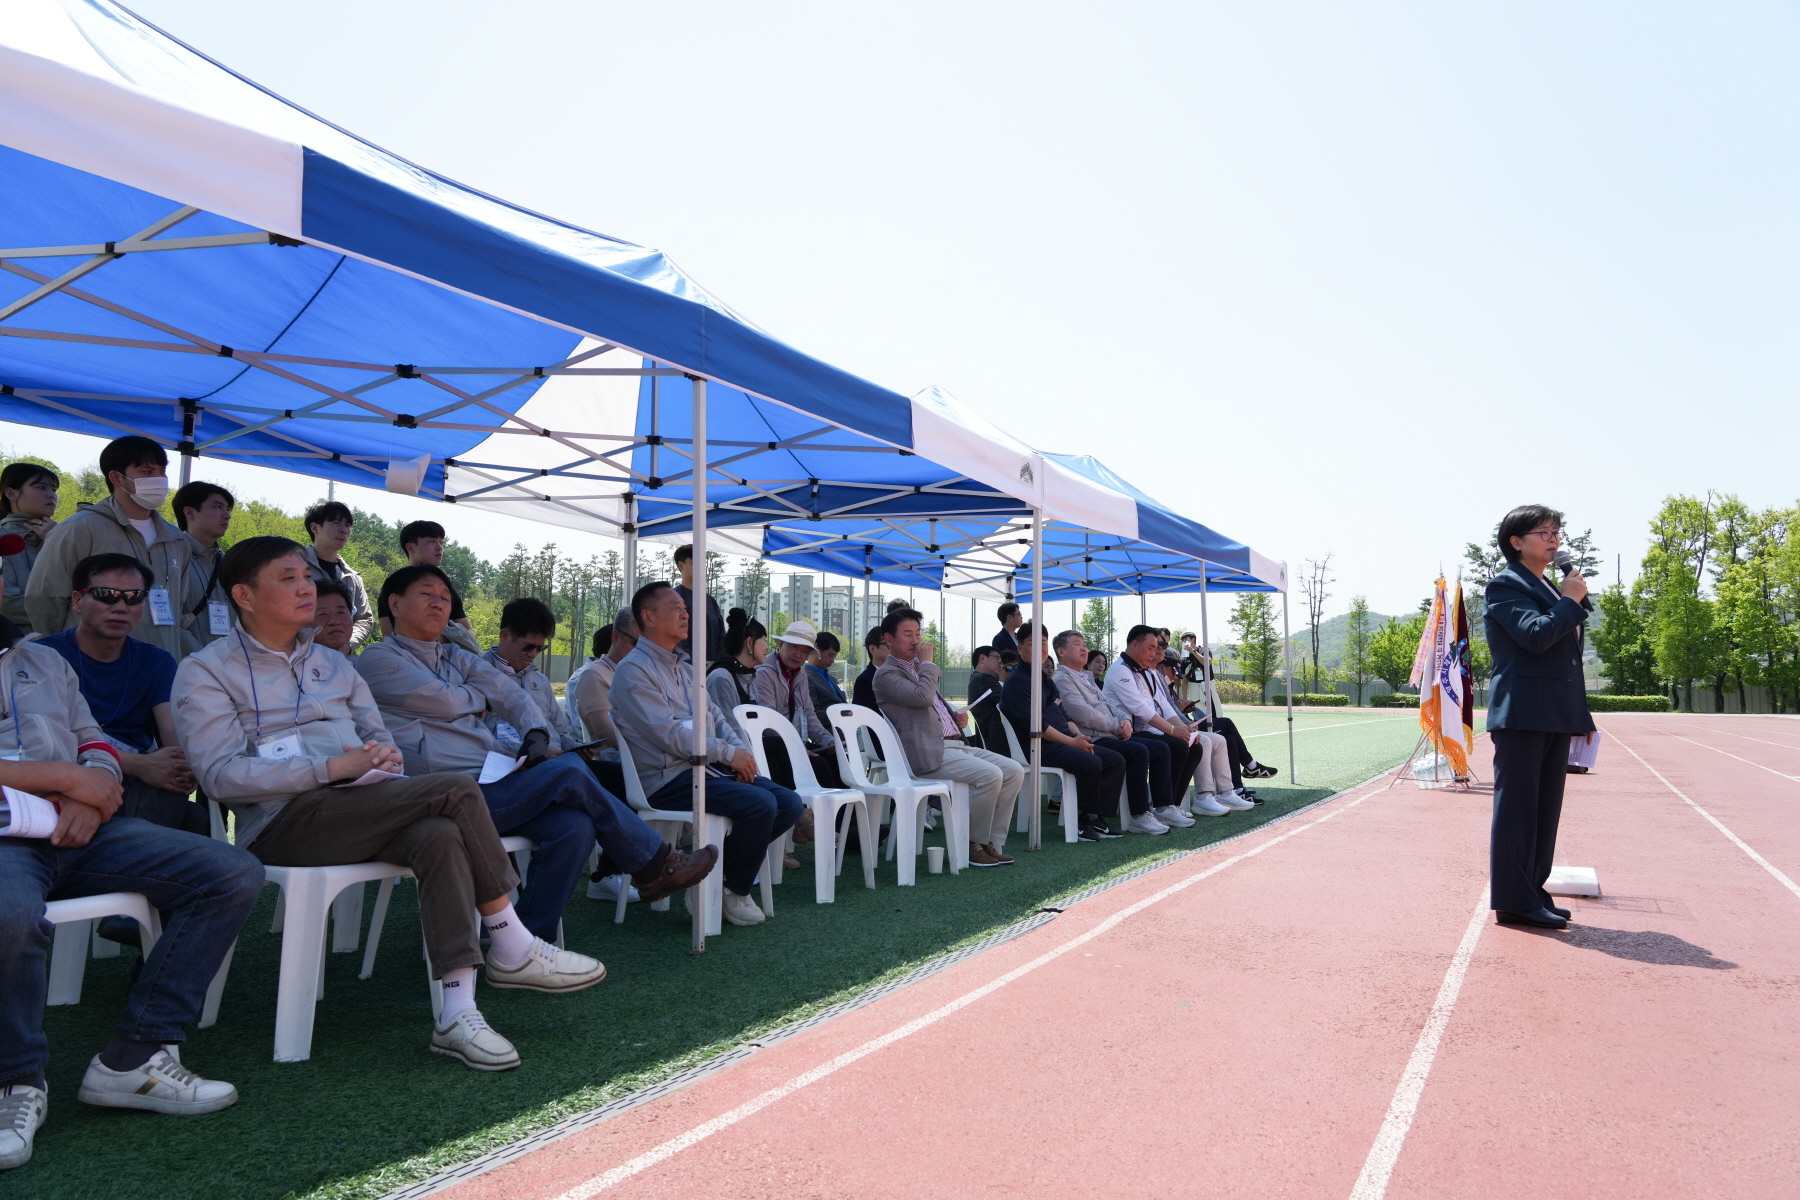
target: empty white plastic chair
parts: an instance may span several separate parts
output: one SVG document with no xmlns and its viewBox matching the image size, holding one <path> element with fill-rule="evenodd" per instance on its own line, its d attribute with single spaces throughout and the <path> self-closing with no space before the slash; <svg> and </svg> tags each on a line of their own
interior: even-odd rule
<svg viewBox="0 0 1800 1200">
<path fill-rule="evenodd" d="M 878 825 L 872 822 L 866 797 L 860 789 L 826 789 L 819 784 L 797 730 L 781 713 L 763 706 L 738 705 L 733 714 L 750 741 L 759 774 L 771 776 L 763 735 L 778 735 L 786 749 L 794 782 L 793 790 L 812 808 L 816 840 L 814 844 L 816 903 L 833 903 L 835 899 L 835 879 L 842 869 L 848 835 L 848 822 L 842 834 L 837 830 L 838 814 L 850 807 L 864 848 L 876 845 Z M 875 856 L 866 852 L 862 856 L 866 887 L 874 889 Z"/>
<path fill-rule="evenodd" d="M 1075 791 L 1072 778 L 1065 770 L 1048 766 L 1040 766 L 1044 781 L 1056 781 L 1060 790 L 1060 820 L 1063 827 L 1065 843 L 1073 843 L 1079 839 L 1079 824 Z M 1002 715 L 1000 721 L 1007 739 L 1009 755 L 1013 760 L 1026 768 L 1027 774 L 1019 793 L 1017 828 L 1019 832 L 1028 832 L 1032 800 L 1030 794 L 1030 760 L 1023 752 L 1010 719 Z M 1120 801 L 1122 822 L 1126 811 L 1123 790 Z M 1039 797 L 1034 803 L 1041 803 L 1043 798 Z"/>
<path fill-rule="evenodd" d="M 49 971 L 46 1004 L 51 1006 L 79 1004 L 89 950 L 90 932 L 97 920 L 111 915 L 133 918 L 139 925 L 143 952 L 146 958 L 162 933 L 157 911 L 141 893 L 111 892 L 47 902 L 45 917 L 56 927 Z M 113 951 L 117 954 L 117 943 L 105 942 Z"/>
<path fill-rule="evenodd" d="M 923 848 L 923 832 L 929 797 L 941 797 L 945 818 L 946 855 L 952 875 L 968 864 L 968 788 L 952 781 L 913 777 L 900 740 L 885 716 L 860 706 L 832 704 L 826 714 L 835 734 L 839 766 L 843 777 L 870 799 L 871 820 L 877 828 L 890 800 L 895 804 L 888 843 L 888 857 L 897 857 L 898 882 L 902 887 L 915 884 L 917 857 Z M 846 749 L 858 745 L 858 735 L 866 729 L 886 751 L 886 781 L 871 780 L 862 755 Z M 867 840 L 862 844 L 865 857 L 871 852 Z"/>
<path fill-rule="evenodd" d="M 701 903 L 705 905 L 707 936 L 718 936 L 722 931 L 723 877 L 723 847 L 732 827 L 731 819 L 704 812 L 704 827 L 694 833 L 695 849 L 710 844 L 720 847 L 721 857 L 699 886 Z M 672 827 L 664 833 L 670 843 L 678 845 L 680 826 L 693 827 L 692 809 L 660 810 L 651 807 L 636 772 L 629 747 L 622 737 L 618 743 L 626 789 L 626 800 L 648 825 Z M 760 878 L 762 911 L 772 917 L 774 909 L 772 886 L 775 870 L 779 869 L 782 839 L 775 839 L 767 850 Z M 670 904 L 666 897 L 651 904 L 653 910 L 666 911 Z"/>
</svg>

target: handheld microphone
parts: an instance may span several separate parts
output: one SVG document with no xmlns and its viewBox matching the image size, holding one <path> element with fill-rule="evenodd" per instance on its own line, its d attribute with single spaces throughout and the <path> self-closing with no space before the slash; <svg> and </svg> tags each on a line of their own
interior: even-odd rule
<svg viewBox="0 0 1800 1200">
<path fill-rule="evenodd" d="M 1559 548 L 1554 557 L 1554 563 L 1563 573 L 1565 579 L 1579 570 L 1571 555 L 1567 549 Z M 1591 596 L 1584 596 L 1580 603 L 1583 609 L 1590 612 L 1594 611 L 1594 606 Z"/>
</svg>

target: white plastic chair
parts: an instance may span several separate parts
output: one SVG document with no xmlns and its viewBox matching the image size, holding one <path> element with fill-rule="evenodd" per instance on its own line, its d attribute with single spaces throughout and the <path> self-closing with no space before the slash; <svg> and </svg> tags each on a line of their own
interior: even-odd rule
<svg viewBox="0 0 1800 1200">
<path fill-rule="evenodd" d="M 871 822 L 878 828 L 890 799 L 894 805 L 887 850 L 888 858 L 897 857 L 898 884 L 913 886 L 916 878 L 916 860 L 923 847 L 923 837 L 929 797 L 941 796 L 945 818 L 946 857 L 952 875 L 968 864 L 969 809 L 967 787 L 954 781 L 914 778 L 897 734 L 884 716 L 859 705 L 830 705 L 827 717 L 834 731 L 839 767 L 844 777 L 869 798 Z M 874 782 L 866 771 L 862 755 L 849 753 L 847 747 L 858 746 L 858 734 L 867 729 L 887 752 L 885 782 Z M 870 843 L 863 841 L 865 860 Z"/>
<path fill-rule="evenodd" d="M 879 826 L 872 822 L 866 797 L 859 789 L 825 789 L 819 784 L 796 728 L 776 710 L 760 706 L 738 705 L 733 714 L 748 737 L 759 774 L 770 776 L 764 734 L 776 734 L 786 748 L 796 791 L 814 812 L 816 903 L 825 904 L 835 901 L 835 881 L 843 866 L 849 826 L 838 834 L 838 814 L 845 808 L 851 808 L 864 846 L 874 846 Z M 866 888 L 875 888 L 873 854 L 862 855 Z M 823 838 L 827 831 L 833 836 L 828 844 Z"/>
<path fill-rule="evenodd" d="M 91 933 L 97 920 L 111 915 L 133 918 L 139 924 L 143 952 L 146 958 L 161 935 L 160 919 L 156 910 L 141 893 L 113 892 L 47 902 L 45 917 L 56 927 L 48 980 L 46 1004 L 50 1006 L 79 1004 L 91 937 L 97 950 L 101 943 L 111 948 L 112 954 L 96 953 L 96 957 L 109 957 L 118 954 L 118 945 Z"/>
<path fill-rule="evenodd" d="M 704 825 L 694 836 L 695 849 L 710 844 L 720 847 L 721 857 L 699 886 L 700 900 L 706 907 L 706 936 L 716 936 L 722 933 L 723 875 L 723 847 L 733 825 L 729 818 L 705 812 Z M 622 736 L 618 742 L 626 791 L 626 800 L 646 823 L 654 827 L 671 826 L 666 835 L 672 844 L 679 844 L 679 826 L 693 827 L 692 810 L 660 810 L 652 808 L 642 789 L 627 742 Z M 762 909 L 767 917 L 774 914 L 772 885 L 775 872 L 781 868 L 782 839 L 775 839 L 767 850 L 760 878 Z M 654 911 L 668 911 L 669 898 L 665 897 L 650 905 Z"/>
<path fill-rule="evenodd" d="M 1072 777 L 1064 770 L 1046 765 L 1039 767 L 1045 782 L 1056 780 L 1060 789 L 1060 818 L 1066 844 L 1076 842 L 1079 837 L 1079 821 L 1077 811 L 1077 796 Z M 1029 796 L 1030 780 L 1029 774 L 1030 760 L 1023 752 L 1010 719 L 1002 715 L 1001 723 L 1006 736 L 1010 758 L 1026 768 L 1027 776 L 1020 789 L 1017 825 L 1018 832 L 1028 832 L 1032 801 Z M 1121 791 L 1121 820 L 1126 812 L 1124 795 Z M 1041 795 L 1036 802 L 1042 803 Z"/>
</svg>

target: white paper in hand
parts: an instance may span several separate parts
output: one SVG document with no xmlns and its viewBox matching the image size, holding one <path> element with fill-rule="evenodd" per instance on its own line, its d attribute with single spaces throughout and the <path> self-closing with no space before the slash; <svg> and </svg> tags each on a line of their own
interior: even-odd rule
<svg viewBox="0 0 1800 1200">
<path fill-rule="evenodd" d="M 478 778 L 478 783 L 483 785 L 495 782 L 519 769 L 526 761 L 524 756 L 514 757 L 494 752 L 488 752 Z"/>
<path fill-rule="evenodd" d="M 32 838 L 47 838 L 54 832 L 58 818 L 56 806 L 46 799 L 6 786 L 3 791 L 10 814 L 9 824 L 0 829 L 0 836 Z"/>
<path fill-rule="evenodd" d="M 340 786 L 347 787 L 358 787 L 390 780 L 407 778 L 404 774 L 385 771 L 377 769 L 370 769 L 356 779 Z"/>
</svg>

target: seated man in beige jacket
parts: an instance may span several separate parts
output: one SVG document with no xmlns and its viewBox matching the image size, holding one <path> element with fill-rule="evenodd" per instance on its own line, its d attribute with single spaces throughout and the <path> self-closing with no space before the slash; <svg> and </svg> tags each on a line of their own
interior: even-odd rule
<svg viewBox="0 0 1800 1200">
<path fill-rule="evenodd" d="M 964 743 L 960 728 L 961 711 L 952 709 L 937 691 L 941 670 L 933 660 L 935 647 L 920 636 L 921 613 L 903 607 L 887 614 L 880 627 L 889 654 L 872 679 L 876 700 L 904 746 L 909 767 L 917 776 L 965 783 L 970 789 L 970 866 L 981 867 L 1008 865 L 1015 861 L 1003 851 L 1017 796 L 1024 781 L 1025 769 L 1008 758 Z"/>
</svg>

